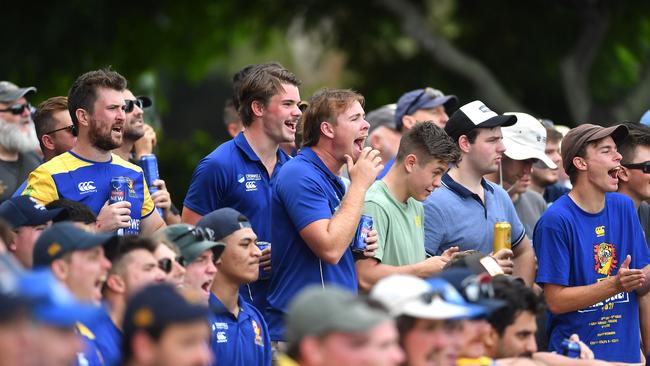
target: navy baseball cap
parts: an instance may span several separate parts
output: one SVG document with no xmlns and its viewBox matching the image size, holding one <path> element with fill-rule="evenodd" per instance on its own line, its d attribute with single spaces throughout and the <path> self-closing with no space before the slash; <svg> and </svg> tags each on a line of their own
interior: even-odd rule
<svg viewBox="0 0 650 366">
<path fill-rule="evenodd" d="M 160 334 L 168 325 L 198 321 L 205 321 L 208 315 L 208 308 L 201 304 L 200 296 L 187 290 L 181 293 L 169 284 L 161 283 L 146 287 L 132 297 L 127 306 L 123 321 L 124 342 L 128 345 L 133 335 L 141 329 L 150 334 Z"/>
<path fill-rule="evenodd" d="M 32 317 L 39 322 L 49 325 L 60 327 L 70 327 L 75 326 L 77 322 L 84 324 L 89 324 L 94 322 L 101 314 L 101 308 L 93 304 L 81 302 L 75 298 L 65 286 L 58 281 L 48 269 L 43 269 L 30 272 L 26 272 L 19 278 L 19 292 L 20 296 L 29 300 Z"/>
<path fill-rule="evenodd" d="M 398 131 L 402 131 L 402 120 L 405 115 L 413 115 L 417 110 L 434 108 L 444 104 L 446 113 L 450 114 L 458 108 L 459 103 L 458 98 L 454 95 L 445 95 L 439 90 L 429 87 L 423 89 L 418 89 L 407 92 L 400 97 L 397 103 L 397 107 L 395 113 L 395 125 Z"/>
<path fill-rule="evenodd" d="M 441 278 L 446 281 L 456 289 L 468 303 L 480 305 L 484 307 L 488 316 L 493 312 L 505 306 L 505 301 L 494 298 L 494 290 L 491 283 L 492 279 L 489 273 L 475 274 L 470 270 L 466 268 L 450 268 L 444 270 L 429 280 L 433 280 Z"/>
<path fill-rule="evenodd" d="M 48 266 L 55 260 L 62 257 L 64 254 L 79 250 L 84 250 L 99 246 L 110 245 L 114 245 L 120 238 L 114 233 L 94 233 L 86 231 L 69 222 L 61 222 L 53 225 L 42 233 L 35 243 L 33 253 L 33 264 L 35 268 L 39 266 Z"/>
<path fill-rule="evenodd" d="M 463 135 L 467 135 L 471 131 L 477 128 L 483 128 L 506 127 L 514 125 L 517 121 L 517 117 L 513 115 L 498 115 L 485 105 L 482 101 L 477 100 L 462 106 L 455 112 L 451 116 L 447 122 L 445 129 L 448 135 L 458 142 L 458 138 Z"/>
<path fill-rule="evenodd" d="M 204 216 L 196 225 L 200 227 L 208 228 L 214 231 L 214 236 L 215 240 L 221 240 L 236 231 L 245 228 L 252 228 L 248 218 L 235 209 L 226 207 L 214 211 Z"/>
<path fill-rule="evenodd" d="M 32 197 L 23 195 L 9 199 L 0 204 L 0 217 L 6 221 L 14 228 L 25 226 L 35 226 L 45 224 L 49 221 L 65 219 L 67 212 L 62 209 L 53 209 L 49 210 Z"/>
</svg>

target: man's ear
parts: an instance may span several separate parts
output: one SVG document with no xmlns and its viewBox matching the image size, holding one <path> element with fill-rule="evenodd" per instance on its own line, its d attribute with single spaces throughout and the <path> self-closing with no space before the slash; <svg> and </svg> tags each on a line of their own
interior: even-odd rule
<svg viewBox="0 0 650 366">
<path fill-rule="evenodd" d="M 50 135 L 43 135 L 41 138 L 41 142 L 44 147 L 49 150 L 54 150 L 54 144 Z"/>
<path fill-rule="evenodd" d="M 466 135 L 462 135 L 458 138 L 458 142 L 459 148 L 461 151 L 461 152 L 468 153 L 471 147 L 471 144 L 467 136 Z"/>
<path fill-rule="evenodd" d="M 415 165 L 418 164 L 417 156 L 414 154 L 408 154 L 404 159 L 403 163 L 406 171 L 410 174 L 412 172 Z"/>
<path fill-rule="evenodd" d="M 416 123 L 416 119 L 412 116 L 408 115 L 404 115 L 402 118 L 402 122 L 403 128 L 402 130 L 403 132 L 408 130 L 412 128 L 412 126 Z"/>
<path fill-rule="evenodd" d="M 325 136 L 331 139 L 334 138 L 335 133 L 332 124 L 326 121 L 322 121 L 320 125 L 320 132 Z"/>
<path fill-rule="evenodd" d="M 621 166 L 619 171 L 618 172 L 618 178 L 623 181 L 627 183 L 630 179 L 630 171 L 628 168 Z"/>
<path fill-rule="evenodd" d="M 572 159 L 572 162 L 575 168 L 582 171 L 586 171 L 587 169 L 587 165 L 588 165 L 586 161 L 583 157 L 579 157 L 577 156 Z"/>
<path fill-rule="evenodd" d="M 65 260 L 61 259 L 56 259 L 51 263 L 50 267 L 53 274 L 58 280 L 63 281 L 68 277 L 69 273 L 69 265 Z"/>
<path fill-rule="evenodd" d="M 254 116 L 257 117 L 262 117 L 263 115 L 264 110 L 265 106 L 262 102 L 258 100 L 255 100 L 251 102 L 251 110 Z"/>
<path fill-rule="evenodd" d="M 106 283 L 107 287 L 112 291 L 119 294 L 124 294 L 126 291 L 126 287 L 125 282 L 122 278 L 122 277 L 116 274 L 110 274 L 107 278 Z"/>
<path fill-rule="evenodd" d="M 77 119 L 78 123 L 78 125 L 76 126 L 83 125 L 87 127 L 89 125 L 90 115 L 87 111 L 81 108 L 77 108 L 79 109 L 75 110 L 75 115 Z"/>
</svg>

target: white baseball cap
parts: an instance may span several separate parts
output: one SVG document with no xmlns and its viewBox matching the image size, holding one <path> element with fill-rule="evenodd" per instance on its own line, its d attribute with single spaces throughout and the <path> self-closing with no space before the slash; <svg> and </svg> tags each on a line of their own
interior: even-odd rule
<svg viewBox="0 0 650 366">
<path fill-rule="evenodd" d="M 505 155 L 511 159 L 516 160 L 524 160 L 533 158 L 541 161 L 547 168 L 556 169 L 557 165 L 545 154 L 546 140 L 546 129 L 538 120 L 529 114 L 516 112 L 508 112 L 503 115 L 512 115 L 517 117 L 517 121 L 514 125 L 506 127 L 502 127 L 503 141 L 506 148 Z"/>
</svg>

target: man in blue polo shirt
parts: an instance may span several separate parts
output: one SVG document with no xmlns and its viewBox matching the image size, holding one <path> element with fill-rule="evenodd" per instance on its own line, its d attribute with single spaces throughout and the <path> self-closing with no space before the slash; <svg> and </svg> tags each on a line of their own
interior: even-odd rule
<svg viewBox="0 0 650 366">
<path fill-rule="evenodd" d="M 626 126 L 614 126 L 607 128 L 591 124 L 583 124 L 567 132 L 561 148 L 562 162 L 573 186 L 571 191 L 557 200 L 541 217 L 534 230 L 534 239 L 539 268 L 536 280 L 543 288 L 549 312 L 547 323 L 549 338 L 549 351 L 559 351 L 564 339 L 575 333 L 592 349 L 596 358 L 614 362 L 640 363 L 640 332 L 647 336 L 648 328 L 647 319 L 640 324 L 639 314 L 648 315 L 647 298 L 650 285 L 646 275 L 650 267 L 650 256 L 633 202 L 629 197 L 616 192 L 619 182 L 621 157 L 616 148 L 628 134 Z"/>
<path fill-rule="evenodd" d="M 257 280 L 259 273 L 259 259 L 262 253 L 256 245 L 257 237 L 246 217 L 233 208 L 221 208 L 206 215 L 198 222 L 198 226 L 213 230 L 215 239 L 226 244 L 218 264 L 218 270 L 214 277 L 209 298 L 210 313 L 208 317 L 211 330 L 211 344 L 216 364 L 237 366 L 254 365 L 271 366 L 271 345 L 266 322 L 258 309 L 244 301 L 238 290 L 243 285 Z"/>
<path fill-rule="evenodd" d="M 449 115 L 457 109 L 459 104 L 458 98 L 454 95 L 445 95 L 439 90 L 427 86 L 426 88 L 413 90 L 402 95 L 397 102 L 394 117 L 396 131 L 403 135 L 411 129 L 416 122 L 421 121 L 429 121 L 443 129 L 449 119 Z M 388 172 L 394 163 L 396 158 L 393 158 L 384 162 L 385 166 L 376 179 L 382 179 Z"/>
<path fill-rule="evenodd" d="M 438 255 L 450 247 L 457 246 L 462 250 L 475 249 L 489 255 L 492 251 L 495 222 L 508 221 L 511 225 L 511 235 L 512 251 L 503 249 L 493 254 L 506 273 L 516 275 L 523 278 L 529 286 L 533 284 L 535 269 L 534 254 L 530 241 L 526 236 L 524 227 L 517 216 L 513 203 L 503 188 L 484 179 L 484 175 L 498 171 L 505 148 L 502 139 L 501 126 L 511 126 L 517 122 L 517 116 L 497 115 L 480 101 L 474 101 L 463 106 L 453 114 L 447 123 L 445 130 L 459 146 L 461 153 L 460 161 L 449 170 L 442 178 L 442 186 L 431 194 L 424 203 L 425 215 L 425 248 L 430 255 Z"/>
<path fill-rule="evenodd" d="M 266 316 L 273 341 L 284 341 L 283 317 L 292 298 L 304 287 L 315 284 L 334 285 L 357 291 L 357 279 L 353 256 L 349 245 L 352 241 L 362 214 L 365 194 L 383 167 L 378 151 L 363 147 L 368 133 L 369 124 L 365 121 L 363 107 L 364 97 L 350 90 L 324 89 L 313 95 L 303 118 L 303 147 L 298 155 L 283 167 L 274 186 L 272 200 L 273 226 L 278 229 L 273 231 L 274 254 L 271 259 L 273 271 L 270 283 Z M 347 191 L 338 175 L 346 162 L 351 183 Z M 372 243 L 365 251 L 365 256 L 373 256 L 376 248 L 376 232 L 373 232 Z"/>
<path fill-rule="evenodd" d="M 253 228 L 261 241 L 271 242 L 271 190 L 279 170 L 289 158 L 279 147 L 279 143 L 295 141 L 296 123 L 302 114 L 298 106 L 300 99 L 298 87 L 300 83 L 296 76 L 278 64 L 262 64 L 247 67 L 235 76 L 238 84 L 234 85 L 240 105 L 239 110 L 245 129 L 232 140 L 221 145 L 201 161 L 195 170 L 184 203 L 182 218 L 183 223 L 195 224 L 205 215 L 219 208 L 228 207 L 235 208 L 250 218 Z M 265 308 L 268 280 L 263 280 L 240 289 L 245 298 L 261 309 Z M 269 251 L 265 251 L 261 265 L 268 266 Z"/>
</svg>

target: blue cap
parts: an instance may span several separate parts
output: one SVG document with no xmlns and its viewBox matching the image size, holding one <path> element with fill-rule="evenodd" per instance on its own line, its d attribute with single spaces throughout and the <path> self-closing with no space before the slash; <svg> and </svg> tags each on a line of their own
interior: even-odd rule
<svg viewBox="0 0 650 366">
<path fill-rule="evenodd" d="M 33 255 L 33 265 L 35 268 L 39 266 L 48 266 L 55 260 L 62 257 L 64 254 L 79 250 L 84 250 L 99 246 L 110 245 L 120 238 L 114 233 L 94 233 L 86 231 L 69 222 L 59 222 L 46 229 L 37 240 L 34 246 Z"/>
<path fill-rule="evenodd" d="M 242 214 L 238 211 L 232 208 L 226 207 L 214 211 L 202 217 L 196 226 L 211 229 L 214 233 L 214 240 L 221 240 L 235 231 L 245 228 L 250 228 L 251 225 L 247 217 Z"/>
<path fill-rule="evenodd" d="M 0 217 L 6 221 L 14 228 L 25 226 L 34 226 L 46 224 L 49 220 L 60 219 L 68 214 L 62 209 L 53 209 L 49 210 L 33 198 L 29 196 L 18 196 L 7 200 L 0 204 Z"/>
<path fill-rule="evenodd" d="M 101 315 L 101 308 L 93 304 L 80 302 L 71 294 L 69 290 L 58 281 L 49 270 L 43 269 L 31 272 L 26 272 L 19 278 L 19 292 L 21 296 L 29 300 L 31 304 L 31 312 L 34 319 L 48 325 L 63 327 L 69 327 L 73 326 L 78 322 L 86 324 L 91 323 Z"/>
<path fill-rule="evenodd" d="M 208 315 L 208 308 L 200 302 L 200 296 L 187 291 L 182 294 L 169 284 L 154 284 L 144 288 L 133 297 L 127 306 L 123 321 L 124 342 L 128 343 L 134 334 L 142 329 L 150 334 L 159 333 L 167 326 L 173 324 L 182 324 L 206 319 Z"/>
<path fill-rule="evenodd" d="M 650 126 L 650 110 L 647 110 L 643 115 L 640 120 L 640 123 L 647 126 Z"/>
<path fill-rule="evenodd" d="M 446 113 L 450 115 L 452 113 L 458 108 L 459 103 L 458 98 L 454 95 L 445 95 L 439 90 L 428 87 L 424 89 L 418 89 L 407 92 L 400 97 L 397 103 L 397 107 L 395 113 L 395 125 L 398 131 L 401 131 L 403 126 L 402 120 L 405 115 L 413 115 L 417 110 L 434 108 L 444 104 Z"/>
<path fill-rule="evenodd" d="M 507 304 L 503 300 L 495 299 L 494 290 L 491 283 L 492 278 L 488 273 L 476 274 L 466 268 L 450 268 L 443 271 L 429 280 L 438 279 L 443 279 L 455 288 L 461 294 L 465 301 L 471 304 L 476 304 L 484 307 L 488 316 L 493 312 L 501 308 Z"/>
</svg>

